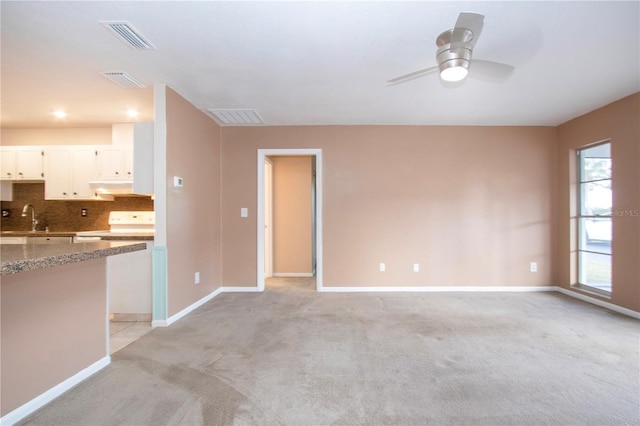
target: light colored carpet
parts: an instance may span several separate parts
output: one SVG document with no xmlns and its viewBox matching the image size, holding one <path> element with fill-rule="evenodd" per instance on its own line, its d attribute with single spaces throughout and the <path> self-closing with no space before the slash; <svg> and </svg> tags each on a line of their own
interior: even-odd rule
<svg viewBox="0 0 640 426">
<path fill-rule="evenodd" d="M 168 328 L 155 329 L 114 355 L 112 364 L 24 421 L 29 425 L 151 425 L 283 424 L 288 425 L 353 424 L 425 425 L 619 425 L 640 423 L 639 321 L 554 293 L 316 293 L 310 280 L 269 279 L 265 293 L 224 293 Z"/>
</svg>

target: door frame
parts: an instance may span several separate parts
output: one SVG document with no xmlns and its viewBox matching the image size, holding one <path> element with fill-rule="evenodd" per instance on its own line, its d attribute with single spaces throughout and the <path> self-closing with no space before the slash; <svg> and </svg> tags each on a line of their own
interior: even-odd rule
<svg viewBox="0 0 640 426">
<path fill-rule="evenodd" d="M 273 276 L 273 210 L 272 206 L 273 198 L 272 194 L 273 188 L 273 164 L 269 157 L 265 157 L 265 187 L 265 207 L 263 211 L 265 220 L 265 246 L 265 261 L 264 265 L 265 277 L 268 278 Z"/>
<path fill-rule="evenodd" d="M 257 162 L 257 187 L 258 191 L 257 200 L 257 291 L 264 291 L 265 287 L 265 264 L 264 241 L 265 209 L 265 170 L 264 165 L 267 157 L 274 156 L 311 156 L 315 158 L 316 170 L 315 190 L 316 196 L 315 210 L 316 216 L 316 231 L 315 242 L 316 264 L 316 291 L 322 291 L 323 286 L 323 282 L 322 278 L 323 274 L 322 235 L 322 208 L 323 204 L 322 199 L 322 184 L 323 180 L 322 167 L 322 149 L 258 149 Z"/>
</svg>

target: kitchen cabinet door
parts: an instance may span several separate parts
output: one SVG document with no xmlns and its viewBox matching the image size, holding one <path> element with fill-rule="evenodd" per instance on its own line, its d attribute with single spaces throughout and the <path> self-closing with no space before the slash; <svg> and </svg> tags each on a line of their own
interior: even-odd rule
<svg viewBox="0 0 640 426">
<path fill-rule="evenodd" d="M 72 150 L 71 163 L 72 167 L 71 186 L 71 190 L 74 198 L 86 199 L 90 199 L 94 198 L 94 194 L 89 184 L 89 182 L 96 179 L 96 169 L 95 158 L 96 160 L 95 149 L 92 147 L 78 147 L 73 149 Z"/>
<path fill-rule="evenodd" d="M 134 162 L 133 158 L 134 154 L 134 145 L 125 145 L 123 152 L 124 175 L 124 179 L 128 180 L 132 180 L 134 175 L 133 173 L 134 167 Z"/>
<path fill-rule="evenodd" d="M 71 151 L 65 147 L 51 147 L 46 150 L 44 158 L 45 188 L 45 199 L 67 199 L 71 198 Z"/>
<path fill-rule="evenodd" d="M 127 177 L 125 169 L 125 145 L 112 145 L 110 146 L 102 146 L 97 149 L 98 175 L 99 175 L 98 180 L 121 180 L 130 179 L 132 176 Z"/>
<path fill-rule="evenodd" d="M 92 146 L 61 146 L 47 149 L 45 153 L 45 199 L 94 199 L 94 195 L 89 185 L 89 181 L 96 179 L 95 156 L 95 148 Z"/>
<path fill-rule="evenodd" d="M 15 179 L 15 151 L 14 147 L 2 147 L 0 150 L 0 179 L 5 180 L 11 180 Z"/>
<path fill-rule="evenodd" d="M 16 147 L 15 154 L 15 161 L 16 179 L 21 180 L 43 180 L 43 150 L 41 147 L 33 146 L 26 146 L 24 147 Z"/>
</svg>

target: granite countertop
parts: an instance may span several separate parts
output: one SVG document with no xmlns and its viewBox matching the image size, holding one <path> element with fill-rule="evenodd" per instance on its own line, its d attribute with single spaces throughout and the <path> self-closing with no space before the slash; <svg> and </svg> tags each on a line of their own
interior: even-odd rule
<svg viewBox="0 0 640 426">
<path fill-rule="evenodd" d="M 76 235 L 76 232 L 74 232 L 64 231 L 66 232 L 58 231 L 5 231 L 0 232 L 0 237 L 49 237 L 72 237 Z"/>
<path fill-rule="evenodd" d="M 1 264 L 0 275 L 7 275 L 27 271 L 100 258 L 125 253 L 147 249 L 146 243 L 97 241 L 93 242 L 70 244 L 14 244 L 0 245 Z"/>
<path fill-rule="evenodd" d="M 106 232 L 103 234 L 97 234 L 92 236 L 98 236 L 104 241 L 154 241 L 154 233 L 121 233 L 123 234 L 115 233 L 110 233 Z M 83 236 L 82 233 L 78 233 L 77 236 Z"/>
<path fill-rule="evenodd" d="M 0 237 L 65 237 L 86 236 L 97 236 L 106 241 L 154 241 L 154 233 L 143 232 L 137 233 L 124 233 L 120 234 L 107 231 L 101 233 L 92 231 L 92 235 L 82 235 L 87 233 L 85 232 L 63 231 L 38 231 L 34 232 L 30 231 L 0 231 Z"/>
</svg>

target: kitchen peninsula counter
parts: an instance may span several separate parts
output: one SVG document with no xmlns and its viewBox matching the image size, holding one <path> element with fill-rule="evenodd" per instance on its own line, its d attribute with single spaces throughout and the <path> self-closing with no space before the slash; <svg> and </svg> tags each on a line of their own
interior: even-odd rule
<svg viewBox="0 0 640 426">
<path fill-rule="evenodd" d="M 92 242 L 69 244 L 14 244 L 0 245 L 1 264 L 0 275 L 6 275 L 78 262 L 146 249 L 146 244 L 142 242 L 138 243 L 110 241 L 96 241 Z"/>
<path fill-rule="evenodd" d="M 108 338 L 109 334 L 107 260 L 110 256 L 146 250 L 147 242 L 94 241 L 85 243 L 17 244 L 0 245 L 1 254 L 0 343 L 2 350 L 2 374 L 0 378 L 0 424 L 13 424 L 92 374 L 105 367 L 110 362 Z"/>
</svg>

